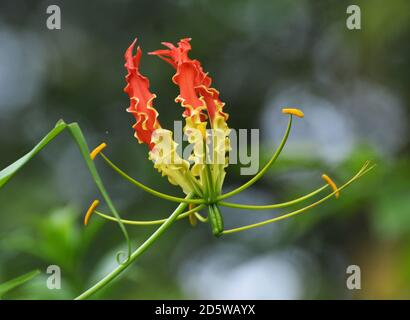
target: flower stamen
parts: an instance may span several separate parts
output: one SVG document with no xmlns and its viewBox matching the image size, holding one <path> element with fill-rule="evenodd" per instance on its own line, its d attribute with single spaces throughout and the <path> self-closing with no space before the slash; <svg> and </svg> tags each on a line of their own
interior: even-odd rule
<svg viewBox="0 0 410 320">
<path fill-rule="evenodd" d="M 90 154 L 90 157 L 93 161 L 97 155 L 105 148 L 107 147 L 107 144 L 104 142 L 102 143 L 94 149 L 92 151 Z"/>
<path fill-rule="evenodd" d="M 284 135 L 280 143 L 272 157 L 264 167 L 253 177 L 248 181 L 241 186 L 227 193 L 221 195 L 216 199 L 219 201 L 227 198 L 237 194 L 241 192 L 246 189 L 252 185 L 265 175 L 265 174 L 272 166 L 278 158 L 286 143 L 290 133 L 292 125 L 293 117 L 289 117 L 287 128 Z"/>
<path fill-rule="evenodd" d="M 88 209 L 84 218 L 84 223 L 85 227 L 87 225 L 92 214 L 95 210 L 99 204 L 100 203 L 99 200 L 94 200 Z"/>
<path fill-rule="evenodd" d="M 293 115 L 299 117 L 299 118 L 303 118 L 304 117 L 304 113 L 299 109 L 295 108 L 283 108 L 282 111 L 282 113 L 287 114 Z"/>
<path fill-rule="evenodd" d="M 189 199 L 172 196 L 155 190 L 151 188 L 146 186 L 140 182 L 131 177 L 123 171 L 117 166 L 103 153 L 101 153 L 101 156 L 106 163 L 116 172 L 127 181 L 150 194 L 169 201 L 181 203 L 187 203 L 202 204 L 206 202 L 205 200 L 201 199 Z"/>
<path fill-rule="evenodd" d="M 338 199 L 340 195 L 340 192 L 339 192 L 336 184 L 335 183 L 328 175 L 324 174 L 323 173 L 322 178 L 331 188 L 332 188 L 335 193 L 335 198 Z"/>
<path fill-rule="evenodd" d="M 279 221 L 280 220 L 286 219 L 302 213 L 307 211 L 312 208 L 317 206 L 324 202 L 334 195 L 340 192 L 341 190 L 346 188 L 356 180 L 374 168 L 374 165 L 368 168 L 368 162 L 366 162 L 364 166 L 359 170 L 359 172 L 343 185 L 339 187 L 331 193 L 317 201 L 309 205 L 295 211 L 285 214 L 281 215 L 277 217 L 260 222 L 236 228 L 225 230 L 222 231 L 222 234 L 228 234 L 242 231 L 262 226 Z"/>
</svg>

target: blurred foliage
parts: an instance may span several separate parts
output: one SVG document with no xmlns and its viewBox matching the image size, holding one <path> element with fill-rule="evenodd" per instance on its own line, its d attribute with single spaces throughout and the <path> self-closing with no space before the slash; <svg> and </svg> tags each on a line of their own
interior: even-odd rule
<svg viewBox="0 0 410 320">
<path fill-rule="evenodd" d="M 212 284 L 212 276 L 199 283 L 202 272 L 199 256 L 204 255 L 205 266 L 212 267 L 212 253 L 224 248 L 238 248 L 238 266 L 264 256 L 288 253 L 298 266 L 302 288 L 289 297 L 296 298 L 410 298 L 410 174 L 408 122 L 410 99 L 408 87 L 410 80 L 410 2 L 405 0 L 385 1 L 355 1 L 362 10 L 362 31 L 348 31 L 345 26 L 347 1 L 223 1 L 219 0 L 137 1 L 1 1 L 0 8 L 0 169 L 24 154 L 48 131 L 59 118 L 80 123 L 91 146 L 106 140 L 110 156 L 132 175 L 164 192 L 178 194 L 153 168 L 147 159 L 146 148 L 136 143 L 131 129 L 132 119 L 125 111 L 128 101 L 122 90 L 124 86 L 123 52 L 134 37 L 138 37 L 144 53 L 159 48 L 161 40 L 176 42 L 180 37 L 192 36 L 193 53 L 210 73 L 230 115 L 229 125 L 233 128 L 260 128 L 271 105 L 270 97 L 279 95 L 283 88 L 302 84 L 317 96 L 330 100 L 351 124 L 356 122 L 355 141 L 350 151 L 339 162 L 332 162 L 314 152 L 297 154 L 284 152 L 271 172 L 243 200 L 261 199 L 263 203 L 292 199 L 321 184 L 320 173 L 324 170 L 340 183 L 349 178 L 367 158 L 377 163 L 376 169 L 343 192 L 339 201 L 332 200 L 302 216 L 241 234 L 215 239 L 206 224 L 191 228 L 186 220 L 178 223 L 115 283 L 99 294 L 97 298 L 146 299 L 161 298 L 212 298 L 211 291 L 192 289 L 195 283 Z M 90 201 L 98 196 L 79 153 L 68 136 L 61 136 L 25 167 L 0 193 L 0 284 L 34 269 L 41 269 L 42 275 L 6 294 L 6 299 L 71 299 L 115 267 L 115 253 L 123 248 L 123 239 L 116 225 L 102 221 L 94 215 L 87 229 L 82 226 L 83 214 Z M 166 217 L 173 208 L 172 204 L 160 202 L 123 182 L 98 160 L 97 165 L 123 218 L 146 219 Z M 173 119 L 181 119 L 181 108 L 172 102 L 178 91 L 171 82 L 172 68 L 144 54 L 142 65 L 143 73 L 149 75 L 163 126 L 172 128 Z M 372 104 L 344 102 L 356 93 L 365 97 L 357 82 L 375 84 L 391 93 L 399 107 L 385 105 L 385 114 L 370 108 Z M 59 4 L 62 11 L 62 30 L 50 31 L 45 28 L 46 9 L 49 4 Z M 272 213 L 239 213 L 225 210 L 227 223 L 233 225 L 262 220 Z M 362 271 L 362 291 L 346 290 L 346 266 L 358 264 Z M 62 270 L 62 290 L 48 290 L 45 285 L 48 265 L 59 265 Z M 227 189 L 246 181 L 248 177 L 239 175 L 239 166 L 231 166 L 228 173 Z M 154 228 L 128 228 L 135 245 L 142 243 Z M 267 293 L 279 291 L 279 297 L 287 297 L 289 283 L 284 282 L 275 290 L 275 283 L 267 282 Z M 392 135 L 400 126 L 393 148 L 378 136 Z M 268 143 L 261 150 L 261 166 L 272 153 Z M 246 294 L 239 285 L 227 283 L 223 290 Z M 393 123 L 384 115 L 398 112 L 401 122 Z M 320 131 L 320 136 L 328 135 L 333 123 L 323 123 L 327 132 Z M 306 257 L 299 261 L 295 249 Z M 234 252 L 226 250 L 226 258 Z"/>
<path fill-rule="evenodd" d="M 0 298 L 5 294 L 17 287 L 31 280 L 36 276 L 40 274 L 40 270 L 34 270 L 18 277 L 10 280 L 0 285 Z"/>
</svg>

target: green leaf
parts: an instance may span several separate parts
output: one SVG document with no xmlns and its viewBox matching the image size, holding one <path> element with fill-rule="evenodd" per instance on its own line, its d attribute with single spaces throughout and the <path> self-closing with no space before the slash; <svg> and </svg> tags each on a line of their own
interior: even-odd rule
<svg viewBox="0 0 410 320">
<path fill-rule="evenodd" d="M 40 274 L 40 270 L 34 270 L 32 271 L 1 284 L 0 285 L 0 298 L 5 294 L 15 288 L 24 284 Z"/>
<path fill-rule="evenodd" d="M 68 125 L 69 131 L 77 144 L 81 153 L 92 176 L 94 181 L 107 204 L 113 214 L 117 219 L 118 224 L 125 238 L 127 243 L 128 251 L 127 259 L 130 257 L 132 250 L 131 242 L 129 238 L 128 234 L 124 225 L 121 221 L 121 218 L 114 206 L 107 192 L 97 171 L 96 167 L 94 163 L 89 156 L 90 152 L 87 143 L 83 134 L 78 124 L 76 123 L 72 123 Z"/>
<path fill-rule="evenodd" d="M 94 163 L 91 159 L 89 153 L 90 152 L 84 136 L 78 124 L 76 123 L 66 124 L 63 120 L 59 120 L 54 127 L 32 150 L 16 161 L 4 169 L 0 171 L 0 188 L 5 185 L 18 170 L 19 170 L 48 144 L 58 136 L 64 129 L 68 128 L 72 138 L 74 139 L 79 149 L 89 171 L 94 181 L 111 211 L 116 218 L 119 226 L 126 240 L 128 248 L 128 259 L 131 254 L 132 247 L 128 234 L 106 190 L 98 173 Z"/>
<path fill-rule="evenodd" d="M 4 169 L 0 171 L 0 188 L 5 185 L 12 176 L 19 170 L 39 152 L 50 142 L 58 135 L 68 126 L 61 119 L 52 130 L 35 146 L 32 150 L 16 161 Z"/>
</svg>

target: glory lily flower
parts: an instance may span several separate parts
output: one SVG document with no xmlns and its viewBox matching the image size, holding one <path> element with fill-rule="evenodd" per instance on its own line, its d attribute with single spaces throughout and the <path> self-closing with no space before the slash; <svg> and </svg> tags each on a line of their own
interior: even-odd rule
<svg viewBox="0 0 410 320">
<path fill-rule="evenodd" d="M 77 297 L 78 300 L 87 298 L 108 284 L 123 271 L 166 231 L 176 221 L 188 217 L 193 226 L 198 221 L 210 224 L 214 235 L 220 236 L 262 226 L 300 214 L 320 204 L 334 196 L 338 199 L 341 191 L 373 168 L 367 161 L 352 178 L 339 187 L 335 183 L 327 174 L 322 175 L 325 184 L 307 194 L 286 202 L 258 206 L 227 202 L 224 200 L 245 190 L 262 178 L 278 158 L 288 139 L 294 117 L 304 118 L 303 112 L 295 108 L 283 108 L 282 112 L 288 116 L 288 123 L 284 136 L 272 157 L 259 172 L 243 185 L 227 193 L 222 193 L 225 176 L 225 170 L 228 164 L 227 155 L 230 149 L 230 130 L 227 124 L 228 116 L 224 111 L 224 105 L 219 96 L 219 92 L 211 86 L 212 78 L 204 71 L 200 61 L 188 57 L 191 49 L 190 39 L 186 38 L 179 41 L 177 46 L 167 42 L 162 43 L 166 48 L 149 53 L 159 57 L 171 65 L 176 70 L 172 80 L 179 88 L 179 95 L 174 100 L 184 108 L 183 115 L 185 122 L 184 132 L 192 146 L 192 151 L 188 159 L 184 159 L 177 153 L 177 145 L 173 138 L 172 132 L 161 127 L 154 104 L 156 95 L 150 91 L 148 78 L 141 74 L 140 67 L 142 52 L 138 46 L 134 55 L 135 40 L 125 52 L 125 67 L 127 71 L 125 91 L 131 100 L 127 111 L 133 115 L 136 121 L 133 127 L 137 140 L 148 146 L 148 157 L 154 162 L 154 167 L 174 185 L 180 186 L 186 197 L 179 197 L 165 194 L 146 186 L 127 174 L 117 166 L 101 151 L 108 146 L 103 142 L 90 153 L 86 140 L 78 124 L 74 122 L 68 124 L 61 120 L 54 127 L 32 150 L 0 172 L 0 188 L 43 148 L 65 130 L 69 131 L 71 136 L 78 146 L 93 179 L 112 215 L 108 215 L 98 211 L 99 200 L 94 200 L 85 215 L 84 224 L 88 224 L 93 213 L 119 224 L 128 245 L 128 258 L 97 283 Z M 155 196 L 179 204 L 167 218 L 150 221 L 125 220 L 120 217 L 100 177 L 93 161 L 99 154 L 111 168 L 132 184 Z M 312 198 L 330 188 L 330 192 L 306 206 L 267 220 L 248 225 L 226 230 L 224 226 L 220 207 L 257 210 L 283 208 L 297 204 Z M 160 225 L 149 238 L 133 251 L 131 241 L 124 225 Z M 200 214 L 202 209 L 207 209 L 207 218 Z"/>
<path fill-rule="evenodd" d="M 193 146 L 189 159 L 184 159 L 177 153 L 177 144 L 173 139 L 172 132 L 161 127 L 158 118 L 158 113 L 154 106 L 155 94 L 150 91 L 148 79 L 139 70 L 142 52 L 138 46 L 134 55 L 135 40 L 125 52 L 125 66 L 127 70 L 125 92 L 129 95 L 130 104 L 127 110 L 134 116 L 136 121 L 133 127 L 137 140 L 148 146 L 149 159 L 153 161 L 156 169 L 168 178 L 169 182 L 180 187 L 185 194 L 184 198 L 165 194 L 146 186 L 128 175 L 112 162 L 102 151 L 107 145 L 103 143 L 93 150 L 90 155 L 93 161 L 98 154 L 106 161 L 108 165 L 128 181 L 149 193 L 163 199 L 179 203 L 178 207 L 166 218 L 150 221 L 125 220 L 120 218 L 93 167 L 89 166 L 97 184 L 113 215 L 108 215 L 98 211 L 99 200 L 93 201 L 85 216 L 84 223 L 88 223 L 93 212 L 104 218 L 118 223 L 122 229 L 128 244 L 128 258 L 100 281 L 80 295 L 77 299 L 87 298 L 105 286 L 122 272 L 152 244 L 177 220 L 188 218 L 193 226 L 198 221 L 210 224 L 214 235 L 220 236 L 262 226 L 303 213 L 333 197 L 338 198 L 341 191 L 373 168 L 368 160 L 352 178 L 339 187 L 335 183 L 327 174 L 322 175 L 325 184 L 305 195 L 286 202 L 258 206 L 227 202 L 224 200 L 245 190 L 261 179 L 278 158 L 286 143 L 291 129 L 293 117 L 304 118 L 303 112 L 295 108 L 283 108 L 282 112 L 289 116 L 286 130 L 281 142 L 271 158 L 259 172 L 243 185 L 227 193 L 222 193 L 222 188 L 225 177 L 225 169 L 228 163 L 226 156 L 230 148 L 229 134 L 230 130 L 227 125 L 228 115 L 223 111 L 224 103 L 220 100 L 218 91 L 211 86 L 212 78 L 204 71 L 200 62 L 188 56 L 191 49 L 190 39 L 186 38 L 179 41 L 177 46 L 167 42 L 162 43 L 166 48 L 149 53 L 161 58 L 176 70 L 172 80 L 179 88 L 179 94 L 175 100 L 184 108 L 183 115 L 185 122 L 184 132 Z M 270 219 L 252 224 L 231 229 L 225 230 L 220 207 L 257 210 L 280 208 L 292 206 L 312 198 L 331 187 L 330 192 L 306 206 Z M 144 243 L 131 253 L 131 244 L 124 225 L 161 225 Z M 81 134 L 69 125 L 73 135 L 85 149 Z M 207 217 L 202 216 L 199 212 L 207 208 Z"/>
<path fill-rule="evenodd" d="M 210 222 L 214 235 L 228 234 L 268 224 L 304 212 L 334 196 L 338 198 L 341 190 L 345 188 L 355 180 L 373 168 L 366 162 L 356 175 L 339 188 L 328 175 L 322 174 L 326 184 L 308 194 L 287 202 L 262 206 L 238 204 L 222 201 L 239 193 L 252 185 L 266 173 L 279 156 L 288 138 L 294 116 L 304 118 L 303 112 L 295 108 L 285 108 L 281 111 L 289 116 L 288 126 L 279 147 L 266 165 L 252 178 L 247 183 L 232 191 L 222 195 L 222 188 L 225 177 L 225 170 L 228 164 L 227 155 L 230 149 L 229 128 L 227 124 L 228 114 L 224 112 L 224 105 L 219 96 L 219 92 L 211 86 L 212 80 L 199 61 L 188 56 L 191 49 L 189 37 L 179 41 L 177 45 L 167 42 L 162 43 L 166 48 L 148 53 L 157 56 L 172 66 L 175 71 L 172 81 L 179 89 L 179 94 L 175 99 L 184 109 L 182 114 L 185 120 L 184 132 L 193 147 L 189 159 L 183 159 L 177 152 L 177 144 L 173 139 L 172 132 L 161 127 L 158 117 L 158 113 L 154 106 L 155 94 L 151 92 L 148 78 L 141 74 L 140 67 L 142 52 L 139 46 L 134 54 L 136 39 L 125 52 L 126 84 L 124 91 L 129 95 L 130 103 L 127 111 L 133 115 L 136 121 L 133 127 L 137 140 L 147 145 L 149 150 L 149 159 L 153 161 L 155 168 L 168 178 L 169 182 L 180 187 L 187 196 L 183 198 L 167 195 L 152 189 L 132 178 L 112 163 L 101 151 L 106 145 L 102 144 L 91 153 L 92 159 L 100 153 L 109 165 L 129 181 L 148 192 L 164 199 L 190 205 L 190 209 L 177 215 L 177 220 L 188 216 L 193 225 L 197 219 L 203 222 Z M 329 194 L 307 206 L 275 218 L 249 225 L 224 231 L 223 219 L 220 210 L 220 206 L 255 210 L 281 208 L 299 203 L 317 195 L 329 187 L 333 190 Z M 95 211 L 99 202 L 94 202 L 87 213 L 85 222 L 88 222 L 90 215 L 94 212 L 107 219 L 118 221 L 117 218 Z M 150 221 L 121 220 L 122 223 L 139 225 L 164 223 L 165 219 Z M 208 207 L 208 217 L 203 217 L 198 211 Z"/>
</svg>

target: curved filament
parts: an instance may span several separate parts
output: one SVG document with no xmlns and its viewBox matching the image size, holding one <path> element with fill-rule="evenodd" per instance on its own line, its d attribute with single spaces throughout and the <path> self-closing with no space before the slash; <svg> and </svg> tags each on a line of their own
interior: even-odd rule
<svg viewBox="0 0 410 320">
<path fill-rule="evenodd" d="M 290 113 L 290 115 L 286 131 L 279 146 L 272 157 L 269 161 L 254 177 L 244 184 L 236 189 L 220 196 L 219 196 L 217 200 L 222 200 L 232 196 L 246 189 L 252 185 L 260 179 L 271 167 L 279 156 L 282 150 L 286 143 L 291 129 L 292 121 L 292 116 Z"/>
<path fill-rule="evenodd" d="M 174 202 L 185 203 L 189 203 L 200 204 L 205 203 L 205 200 L 201 199 L 189 199 L 172 196 L 155 190 L 151 188 L 146 186 L 128 175 L 118 167 L 106 156 L 102 153 L 100 153 L 101 156 L 110 167 L 126 180 L 135 185 L 141 189 L 153 195 L 166 200 Z"/>
<path fill-rule="evenodd" d="M 164 219 L 153 220 L 149 221 L 145 221 L 131 220 L 121 219 L 122 224 L 133 225 L 137 225 L 141 226 L 148 225 L 156 225 L 164 223 L 167 219 L 168 218 L 164 218 Z M 199 206 L 194 208 L 190 210 L 184 212 L 180 214 L 177 218 L 177 220 L 181 220 L 181 219 L 185 218 L 191 214 L 193 214 L 197 211 L 202 209 L 206 206 L 205 205 L 201 205 Z M 95 210 L 94 212 L 98 215 L 105 219 L 112 221 L 116 221 L 118 220 L 114 217 Z M 200 217 L 204 219 L 202 216 Z"/>
<path fill-rule="evenodd" d="M 359 171 L 356 175 L 343 185 L 331 193 L 319 200 L 307 206 L 297 210 L 280 216 L 275 218 L 266 220 L 261 222 L 248 225 L 223 231 L 222 234 L 228 234 L 246 230 L 258 227 L 291 217 L 302 213 L 322 203 L 330 198 L 342 190 L 347 187 L 357 179 L 368 172 L 375 167 L 374 165 L 367 169 L 367 164 L 365 164 Z"/>
</svg>

